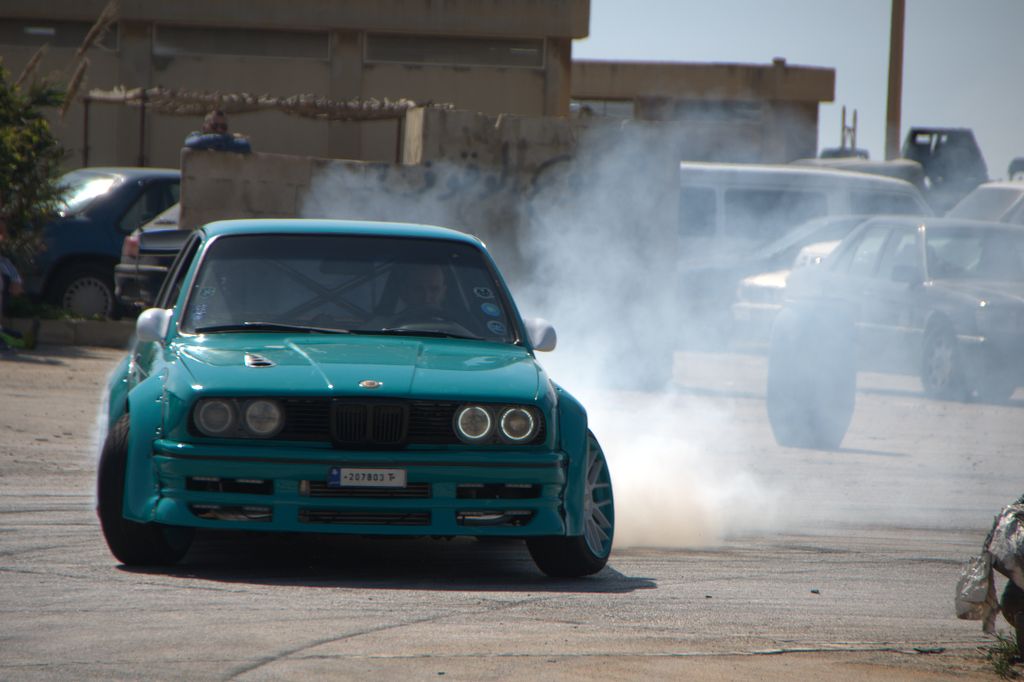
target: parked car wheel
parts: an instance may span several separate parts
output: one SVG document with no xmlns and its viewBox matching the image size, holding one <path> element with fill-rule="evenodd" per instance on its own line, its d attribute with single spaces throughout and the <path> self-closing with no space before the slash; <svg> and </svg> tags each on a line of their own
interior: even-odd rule
<svg viewBox="0 0 1024 682">
<path fill-rule="evenodd" d="M 611 479 L 603 451 L 592 433 L 588 433 L 588 453 L 586 487 L 584 499 L 584 534 L 580 536 L 531 538 L 527 540 L 528 549 L 535 563 L 545 574 L 555 577 L 579 577 L 596 573 L 606 565 L 611 550 L 614 532 L 614 506 Z"/>
<path fill-rule="evenodd" d="M 770 425 L 776 441 L 781 446 L 832 450 L 839 448 L 846 434 L 854 411 L 856 390 L 856 354 L 852 325 L 842 320 L 783 309 L 775 322 L 770 345 L 766 394 L 766 406 Z"/>
<path fill-rule="evenodd" d="M 129 428 L 129 418 L 127 414 L 117 422 L 108 435 L 101 454 L 98 470 L 97 510 L 104 536 L 111 551 L 118 560 L 127 565 L 173 565 L 182 558 L 190 546 L 194 530 L 190 528 L 175 528 L 149 523 L 139 523 L 127 520 L 122 516 Z"/>
<path fill-rule="evenodd" d="M 930 326 L 925 335 L 922 348 L 921 365 L 921 382 L 926 394 L 934 399 L 964 401 L 970 396 L 961 354 L 951 327 L 944 323 L 937 323 Z"/>
<path fill-rule="evenodd" d="M 112 266 L 108 269 L 98 265 L 78 265 L 65 269 L 57 275 L 50 289 L 52 303 L 80 317 L 113 317 L 116 311 Z"/>
</svg>

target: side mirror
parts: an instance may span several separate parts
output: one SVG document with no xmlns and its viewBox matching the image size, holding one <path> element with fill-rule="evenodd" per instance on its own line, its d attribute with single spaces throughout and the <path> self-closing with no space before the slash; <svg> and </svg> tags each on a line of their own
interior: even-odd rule
<svg viewBox="0 0 1024 682">
<path fill-rule="evenodd" d="M 923 277 L 919 268 L 915 266 L 899 265 L 895 265 L 892 270 L 891 279 L 896 282 L 906 283 L 912 285 L 917 285 L 923 283 Z"/>
<path fill-rule="evenodd" d="M 166 336 L 173 311 L 172 309 L 150 308 L 140 314 L 136 322 L 136 337 L 141 342 L 162 342 Z"/>
<path fill-rule="evenodd" d="M 531 346 L 537 351 L 547 352 L 555 349 L 557 342 L 557 336 L 554 327 L 547 321 L 541 318 L 530 318 L 523 321 L 528 335 Z"/>
</svg>

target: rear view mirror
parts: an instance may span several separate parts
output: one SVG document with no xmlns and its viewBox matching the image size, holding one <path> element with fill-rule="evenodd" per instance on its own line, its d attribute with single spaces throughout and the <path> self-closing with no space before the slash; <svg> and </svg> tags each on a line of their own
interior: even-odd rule
<svg viewBox="0 0 1024 682">
<path fill-rule="evenodd" d="M 547 352 L 555 349 L 557 341 L 557 336 L 554 327 L 547 321 L 541 318 L 530 318 L 523 321 L 528 335 L 531 346 L 537 351 Z"/>
<path fill-rule="evenodd" d="M 162 342 L 166 336 L 173 311 L 172 309 L 150 308 L 140 314 L 136 322 L 136 331 L 137 339 L 141 342 Z"/>
</svg>

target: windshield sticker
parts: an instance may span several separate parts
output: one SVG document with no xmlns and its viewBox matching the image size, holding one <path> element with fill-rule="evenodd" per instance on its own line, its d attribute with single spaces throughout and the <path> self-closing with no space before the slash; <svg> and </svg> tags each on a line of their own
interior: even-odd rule
<svg viewBox="0 0 1024 682">
<path fill-rule="evenodd" d="M 487 327 L 493 334 L 497 335 L 501 335 L 505 334 L 506 329 L 505 325 L 501 322 L 496 320 L 492 320 L 487 323 Z"/>
<path fill-rule="evenodd" d="M 204 302 L 205 303 L 200 303 L 195 306 L 191 313 L 191 320 L 193 324 L 197 323 L 204 319 L 208 310 L 208 304 Z"/>
<path fill-rule="evenodd" d="M 490 299 L 494 298 L 493 292 L 490 288 L 484 287 L 475 287 L 473 290 L 474 294 L 479 298 L 484 299 Z"/>
<path fill-rule="evenodd" d="M 501 309 L 496 304 L 488 302 L 481 305 L 481 310 L 487 315 L 493 317 L 499 317 L 501 314 Z"/>
<path fill-rule="evenodd" d="M 216 292 L 216 288 L 212 287 L 202 287 L 199 292 L 199 296 L 202 298 L 208 298 L 214 296 Z"/>
</svg>

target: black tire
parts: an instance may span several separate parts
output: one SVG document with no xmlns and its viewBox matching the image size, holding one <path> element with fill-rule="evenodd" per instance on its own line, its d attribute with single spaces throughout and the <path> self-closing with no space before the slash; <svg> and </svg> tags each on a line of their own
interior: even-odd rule
<svg viewBox="0 0 1024 682">
<path fill-rule="evenodd" d="M 922 345 L 920 375 L 922 386 L 928 396 L 935 399 L 944 400 L 966 401 L 970 397 L 970 393 L 961 352 L 952 330 L 948 324 L 937 323 L 930 326 L 926 332 Z"/>
<path fill-rule="evenodd" d="M 106 267 L 95 264 L 83 264 L 65 268 L 56 275 L 49 287 L 49 302 L 78 316 L 87 318 L 98 316 L 106 318 L 115 317 L 118 307 L 115 291 L 112 266 Z"/>
<path fill-rule="evenodd" d="M 127 520 L 122 515 L 124 495 L 126 463 L 128 447 L 129 419 L 126 414 L 112 428 L 105 441 L 98 468 L 97 511 L 105 539 L 113 555 L 125 565 L 171 565 L 177 563 L 188 551 L 194 532 L 192 528 L 170 527 L 152 523 L 139 523 Z"/>
<path fill-rule="evenodd" d="M 853 325 L 829 316 L 822 316 L 783 311 L 774 325 L 770 346 L 766 392 L 766 410 L 774 438 L 780 446 L 827 450 L 838 450 L 847 432 L 855 408 L 857 364 Z"/>
<path fill-rule="evenodd" d="M 610 555 L 614 533 L 614 501 L 610 476 L 603 452 L 593 434 L 588 432 L 587 487 L 584 506 L 585 522 L 585 533 L 579 536 L 555 536 L 528 538 L 527 545 L 531 556 L 540 570 L 551 577 L 580 577 L 595 574 L 604 568 Z"/>
</svg>

